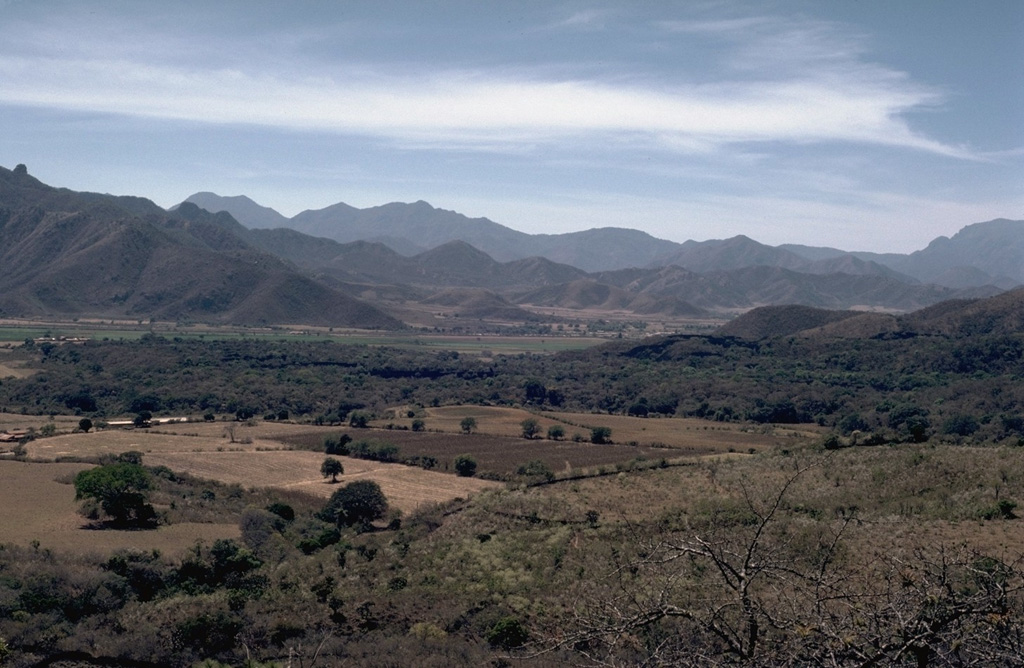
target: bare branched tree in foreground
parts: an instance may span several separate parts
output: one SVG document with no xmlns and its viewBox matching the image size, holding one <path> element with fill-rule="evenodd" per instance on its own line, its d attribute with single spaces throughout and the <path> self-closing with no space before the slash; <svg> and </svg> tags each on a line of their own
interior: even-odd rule
<svg viewBox="0 0 1024 668">
<path fill-rule="evenodd" d="M 623 539 L 636 548 L 615 553 L 604 578 L 584 581 L 568 632 L 554 636 L 541 652 L 564 652 L 589 665 L 626 666 L 748 665 L 767 666 L 972 666 L 1019 665 L 1024 655 L 1023 580 L 1020 560 L 1007 563 L 962 547 L 852 550 L 851 532 L 860 532 L 859 546 L 869 545 L 873 527 L 858 519 L 856 509 L 838 508 L 830 519 L 809 519 L 788 504 L 791 489 L 806 469 L 798 469 L 770 494 L 758 494 L 740 482 L 741 503 L 689 519 L 684 529 L 660 534 L 629 526 Z"/>
</svg>

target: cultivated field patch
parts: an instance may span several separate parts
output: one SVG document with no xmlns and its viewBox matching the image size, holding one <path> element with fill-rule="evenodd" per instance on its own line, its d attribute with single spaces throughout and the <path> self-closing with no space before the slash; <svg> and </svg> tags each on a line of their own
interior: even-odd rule
<svg viewBox="0 0 1024 668">
<path fill-rule="evenodd" d="M 72 458 L 92 458 L 132 451 L 143 452 L 143 464 L 150 466 L 164 465 L 173 470 L 230 484 L 237 483 L 249 488 L 262 487 L 303 491 L 326 498 L 338 487 L 324 482 L 319 470 L 325 455 L 307 451 L 291 451 L 284 439 L 297 434 L 309 434 L 311 428 L 284 423 L 262 422 L 249 428 L 242 423 L 215 423 L 172 424 L 158 429 L 113 429 L 84 433 L 73 433 L 31 441 L 26 447 L 27 457 L 38 462 Z M 422 503 L 446 502 L 498 484 L 490 481 L 466 478 L 399 464 L 386 464 L 343 458 L 346 473 L 339 480 L 346 483 L 359 478 L 369 478 L 380 484 L 391 505 L 407 513 Z M 317 444 L 329 430 L 318 430 L 313 432 Z M 224 429 L 235 427 L 235 442 L 231 442 Z"/>
<path fill-rule="evenodd" d="M 447 501 L 500 485 L 496 482 L 456 476 L 393 463 L 382 463 L 337 456 L 345 468 L 337 484 L 331 484 L 319 473 L 324 457 L 322 453 L 306 451 L 277 451 L 171 452 L 163 451 L 146 456 L 147 465 L 161 465 L 196 476 L 245 486 L 295 490 L 327 498 L 342 485 L 360 479 L 369 479 L 378 483 L 391 506 L 407 513 L 423 504 Z"/>
<path fill-rule="evenodd" d="M 476 433 L 512 437 L 521 436 L 521 423 L 528 418 L 536 419 L 540 426 L 540 434 L 545 435 L 549 427 L 559 424 L 564 430 L 566 440 L 578 439 L 589 440 L 591 427 L 609 427 L 612 431 L 612 441 L 617 444 L 631 444 L 682 449 L 693 452 L 745 452 L 749 450 L 807 444 L 823 437 L 827 431 L 814 425 L 761 425 L 735 424 L 685 418 L 648 418 L 586 413 L 533 412 L 517 408 L 469 405 L 436 407 L 414 410 L 418 417 L 406 418 L 408 407 L 396 410 L 396 418 L 374 421 L 374 425 L 383 426 L 389 423 L 409 428 L 414 419 L 422 419 L 427 430 L 460 433 L 462 419 L 469 417 L 476 420 Z"/>
<path fill-rule="evenodd" d="M 170 554 L 178 553 L 200 540 L 211 542 L 220 538 L 238 538 L 239 532 L 237 524 L 213 524 L 181 523 L 143 531 L 95 530 L 88 528 L 88 521 L 78 513 L 79 502 L 75 500 L 75 491 L 70 481 L 75 474 L 90 465 L 75 463 L 43 463 L 0 461 L 0 509 L 0 541 L 29 546 L 36 540 L 40 548 L 83 553 L 105 553 L 124 548 L 147 550 L 157 549 Z"/>
<path fill-rule="evenodd" d="M 481 433 L 463 434 L 376 429 L 338 429 L 332 431 L 314 431 L 282 439 L 287 443 L 306 448 L 320 448 L 325 435 L 346 433 L 356 440 L 376 441 L 395 445 L 399 450 L 399 459 L 414 457 L 435 457 L 438 461 L 437 470 L 452 472 L 454 459 L 460 455 L 471 455 L 478 464 L 477 472 L 501 475 L 513 474 L 518 467 L 535 460 L 542 461 L 555 472 L 560 472 L 605 466 L 610 467 L 637 459 L 657 459 L 712 455 L 716 451 L 705 448 L 659 448 L 618 444 L 595 445 L 588 442 L 558 441 L 519 438 Z"/>
</svg>

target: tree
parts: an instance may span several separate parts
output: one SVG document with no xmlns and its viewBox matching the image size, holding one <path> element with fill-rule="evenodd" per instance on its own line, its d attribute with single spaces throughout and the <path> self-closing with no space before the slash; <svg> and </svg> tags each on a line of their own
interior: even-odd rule
<svg viewBox="0 0 1024 668">
<path fill-rule="evenodd" d="M 323 441 L 325 453 L 331 455 L 349 455 L 349 449 L 348 445 L 353 441 L 352 437 L 347 434 L 341 434 L 335 437 L 333 436 L 326 436 Z"/>
<path fill-rule="evenodd" d="M 554 441 L 562 440 L 565 436 L 565 429 L 560 425 L 553 425 L 548 428 L 547 433 L 547 438 L 550 440 L 556 440 Z"/>
<path fill-rule="evenodd" d="M 155 523 L 156 516 L 153 507 L 147 501 L 145 492 L 152 488 L 152 482 L 149 472 L 139 464 L 123 462 L 119 462 L 79 472 L 74 480 L 77 500 L 92 499 L 99 503 L 104 513 L 111 517 L 114 524 L 121 525 L 146 525 Z"/>
<path fill-rule="evenodd" d="M 82 418 L 79 422 L 78 426 L 81 431 L 88 433 L 93 427 L 93 423 L 91 419 L 87 418 Z"/>
<path fill-rule="evenodd" d="M 456 457 L 454 461 L 454 467 L 457 474 L 462 477 L 471 477 L 475 474 L 477 467 L 477 462 L 473 457 L 467 454 L 463 454 Z"/>
<path fill-rule="evenodd" d="M 388 508 L 388 502 L 380 487 L 376 482 L 369 480 L 358 480 L 346 485 L 334 493 L 319 516 L 327 521 L 334 521 L 340 526 L 350 526 L 359 525 L 364 528 L 368 528 L 372 521 L 384 516 Z"/>
<path fill-rule="evenodd" d="M 534 418 L 527 418 L 520 423 L 522 431 L 523 438 L 530 439 L 535 439 L 540 432 L 540 426 L 538 421 Z"/>
<path fill-rule="evenodd" d="M 461 420 L 460 425 L 461 430 L 465 433 L 470 434 L 473 430 L 477 428 L 477 422 L 475 418 L 471 417 L 466 417 Z"/>
<path fill-rule="evenodd" d="M 353 412 L 350 416 L 349 423 L 352 428 L 368 428 L 369 417 L 366 413 L 360 412 Z"/>
<path fill-rule="evenodd" d="M 411 424 L 412 431 L 417 432 L 422 432 L 425 428 L 425 424 L 424 420 L 420 419 L 414 419 Z"/>
<path fill-rule="evenodd" d="M 608 427 L 600 426 L 591 428 L 591 442 L 594 444 L 607 444 L 611 442 L 611 436 L 612 430 Z"/>
<path fill-rule="evenodd" d="M 147 410 L 141 410 L 136 416 L 133 420 L 134 426 L 139 427 L 149 427 L 152 416 L 151 412 Z"/>
<path fill-rule="evenodd" d="M 543 403 L 547 394 L 547 388 L 538 380 L 532 379 L 527 381 L 524 385 L 525 403 Z"/>
<path fill-rule="evenodd" d="M 337 476 L 344 473 L 343 465 L 339 460 L 333 457 L 328 457 L 324 459 L 321 468 L 321 473 L 324 478 L 330 477 L 332 483 L 338 483 Z"/>
</svg>

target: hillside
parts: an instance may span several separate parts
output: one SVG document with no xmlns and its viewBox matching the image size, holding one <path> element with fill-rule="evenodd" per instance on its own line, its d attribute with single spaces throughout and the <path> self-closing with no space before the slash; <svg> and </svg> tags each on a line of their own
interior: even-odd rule
<svg viewBox="0 0 1024 668">
<path fill-rule="evenodd" d="M 92 316 L 250 324 L 295 323 L 374 328 L 396 328 L 401 323 L 376 308 L 300 274 L 279 259 L 255 249 L 231 231 L 245 229 L 225 214 L 213 215 L 196 207 L 182 207 L 178 215 L 169 214 L 150 202 L 136 198 L 121 198 L 52 188 L 31 177 L 23 166 L 11 171 L 0 168 L 0 261 L 6 269 L 0 277 L 0 311 L 9 316 L 30 317 Z"/>
<path fill-rule="evenodd" d="M 951 299 L 902 315 L 840 311 L 794 306 L 767 306 L 753 309 L 736 318 L 717 330 L 717 334 L 754 340 L 798 334 L 815 337 L 868 338 L 890 335 L 903 337 L 926 336 L 945 336 L 958 337 L 1019 335 L 1024 332 L 1024 287 L 990 297 L 978 299 Z"/>
<path fill-rule="evenodd" d="M 803 306 L 791 305 L 787 306 L 767 306 L 754 309 L 735 319 L 717 330 L 717 334 L 755 340 L 773 337 L 790 335 L 854 317 L 860 314 L 852 311 L 834 311 Z"/>
</svg>

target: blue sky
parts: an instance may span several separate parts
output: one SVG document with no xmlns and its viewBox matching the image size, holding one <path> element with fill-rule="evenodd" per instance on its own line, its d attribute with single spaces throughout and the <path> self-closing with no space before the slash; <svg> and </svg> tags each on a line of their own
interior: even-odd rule
<svg viewBox="0 0 1024 668">
<path fill-rule="evenodd" d="M 167 207 L 200 190 L 250 197 L 289 216 L 342 201 L 360 207 L 417 199 L 531 233 L 572 231 L 603 226 L 633 227 L 670 240 L 726 238 L 741 233 L 768 244 L 801 243 L 861 250 L 910 252 L 965 225 L 1000 217 L 1024 220 L 1024 2 L 926 0 L 541 2 L 204 2 L 0 0 L 0 166 L 23 163 L 43 182 L 74 189 L 145 196 Z"/>
</svg>

